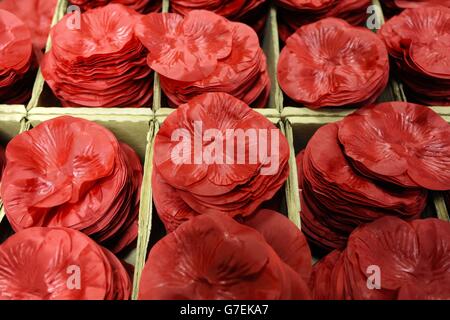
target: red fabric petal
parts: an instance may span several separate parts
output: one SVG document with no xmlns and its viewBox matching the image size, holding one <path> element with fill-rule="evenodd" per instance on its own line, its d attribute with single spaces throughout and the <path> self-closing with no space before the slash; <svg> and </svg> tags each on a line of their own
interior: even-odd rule
<svg viewBox="0 0 450 320">
<path fill-rule="evenodd" d="M 70 0 L 70 4 L 71 3 L 80 7 L 83 11 L 94 8 L 107 5 L 109 3 L 115 3 L 122 4 L 141 13 L 156 12 L 161 10 L 162 1 L 154 0 Z"/>
<path fill-rule="evenodd" d="M 300 229 L 296 226 L 287 218 L 281 214 L 271 210 L 263 209 L 244 219 L 244 224 L 255 229 L 262 234 L 267 243 L 271 246 L 281 259 L 295 271 L 299 273 L 307 284 L 310 278 L 312 257 L 306 239 Z"/>
<path fill-rule="evenodd" d="M 201 215 L 194 218 L 184 224 L 157 243 L 151 250 L 141 278 L 139 299 L 309 299 L 309 290 L 301 278 L 288 266 L 282 262 L 260 234 L 256 231 L 240 224 L 227 217 Z"/>
<path fill-rule="evenodd" d="M 52 49 L 45 55 L 41 65 L 43 76 L 55 95 L 60 99 L 63 106 L 78 107 L 139 107 L 148 106 L 153 92 L 152 76 L 151 71 L 146 62 L 147 51 L 134 34 L 134 26 L 137 15 L 134 11 L 118 4 L 111 4 L 104 7 L 93 9 L 81 14 L 80 29 L 71 27 L 74 14 L 65 15 L 63 19 L 56 24 L 51 31 Z"/>
<path fill-rule="evenodd" d="M 31 94 L 32 80 L 34 69 L 34 60 L 32 49 L 31 35 L 29 30 L 22 20 L 10 12 L 0 9 L 0 42 L 0 104 L 22 104 L 27 102 Z"/>
<path fill-rule="evenodd" d="M 389 51 L 398 70 L 400 78 L 406 87 L 406 92 L 409 100 L 417 101 L 424 104 L 439 105 L 450 105 L 450 56 L 447 49 L 450 44 L 450 8 L 441 6 L 426 6 L 418 4 L 414 9 L 407 9 L 399 15 L 392 18 L 383 25 L 379 32 Z"/>
<path fill-rule="evenodd" d="M 307 24 L 315 22 L 328 17 L 334 17 L 342 19 L 353 25 L 362 25 L 367 19 L 367 9 L 371 4 L 371 0 L 305 0 L 276 0 L 275 2 L 278 6 L 278 21 L 280 38 L 283 42 L 299 28 Z"/>
<path fill-rule="evenodd" d="M 226 92 L 254 107 L 265 107 L 268 101 L 270 90 L 270 81 L 267 70 L 265 55 L 260 47 L 257 34 L 249 27 L 240 23 L 232 23 L 219 15 L 202 10 L 194 10 L 187 12 L 185 18 L 177 14 L 153 14 L 142 16 L 136 26 L 136 33 L 143 43 L 149 49 L 148 62 L 151 67 L 160 74 L 161 86 L 169 101 L 170 106 L 176 107 L 205 92 Z"/>
<path fill-rule="evenodd" d="M 136 26 L 136 34 L 147 48 L 149 50 L 148 61 L 150 67 L 164 76 L 174 80 L 185 81 L 195 81 L 206 77 L 213 72 L 217 64 L 217 60 L 225 58 L 230 54 L 232 40 L 231 31 L 226 20 L 210 12 L 201 10 L 191 11 L 184 19 L 181 15 L 165 13 L 141 16 Z"/>
</svg>

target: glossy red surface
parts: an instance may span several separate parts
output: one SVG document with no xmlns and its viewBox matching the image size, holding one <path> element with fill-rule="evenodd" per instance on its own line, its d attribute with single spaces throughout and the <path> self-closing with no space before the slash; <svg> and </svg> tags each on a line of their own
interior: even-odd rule
<svg viewBox="0 0 450 320">
<path fill-rule="evenodd" d="M 314 109 L 325 107 L 358 107 L 373 103 L 383 91 L 388 81 L 389 75 L 389 61 L 386 48 L 382 41 L 373 33 L 367 29 L 352 26 L 343 20 L 332 18 L 327 18 L 300 28 L 287 40 L 286 45 L 281 52 L 278 64 L 278 80 L 282 89 L 286 95 L 302 106 Z"/>
<path fill-rule="evenodd" d="M 119 142 L 110 131 L 93 122 L 68 116 L 64 116 L 44 122 L 36 127 L 13 138 L 6 148 L 7 165 L 4 171 L 1 193 L 7 218 L 14 230 L 18 231 L 27 228 L 38 226 L 67 227 L 82 231 L 115 252 L 119 252 L 132 242 L 137 237 L 137 221 L 142 173 L 142 168 L 139 158 L 131 148 Z"/>
</svg>

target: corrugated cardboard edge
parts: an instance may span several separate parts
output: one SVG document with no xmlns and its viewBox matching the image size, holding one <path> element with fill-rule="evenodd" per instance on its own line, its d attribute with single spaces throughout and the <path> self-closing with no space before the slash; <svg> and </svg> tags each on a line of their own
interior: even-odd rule
<svg viewBox="0 0 450 320">
<path fill-rule="evenodd" d="M 154 138 L 158 128 L 158 125 L 156 121 L 152 121 L 150 130 L 148 135 L 145 159 L 143 181 L 141 192 L 140 206 L 139 213 L 138 232 L 137 247 L 133 282 L 132 299 L 135 300 L 138 298 L 139 289 L 139 285 L 143 269 L 145 265 L 152 224 L 153 205 L 152 200 L 152 190 L 151 181 L 153 166 L 153 148 Z"/>
</svg>

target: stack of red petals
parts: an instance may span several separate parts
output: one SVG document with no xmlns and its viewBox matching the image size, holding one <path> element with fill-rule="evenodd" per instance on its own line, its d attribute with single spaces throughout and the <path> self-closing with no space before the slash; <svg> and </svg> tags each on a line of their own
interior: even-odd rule
<svg viewBox="0 0 450 320">
<path fill-rule="evenodd" d="M 192 10 L 184 17 L 174 13 L 159 14 L 155 13 L 140 17 L 136 27 L 136 34 L 149 51 L 147 60 L 150 67 L 160 74 L 161 87 L 168 98 L 171 105 L 175 107 L 188 101 L 192 98 L 206 92 L 226 92 L 243 101 L 253 107 L 265 107 L 269 98 L 270 88 L 270 80 L 267 72 L 265 55 L 260 47 L 257 34 L 248 26 L 241 23 L 231 22 L 221 16 L 205 10 Z"/>
<path fill-rule="evenodd" d="M 390 55 L 397 67 L 400 79 L 404 83 L 407 96 L 410 100 L 416 101 L 428 105 L 450 105 L 450 53 L 448 49 L 450 45 L 450 8 L 441 6 L 427 6 L 414 9 L 406 9 L 399 15 L 392 18 L 383 25 L 379 33 L 386 44 Z"/>
<path fill-rule="evenodd" d="M 311 253 L 305 237 L 298 227 L 294 224 L 285 216 L 275 211 L 266 209 L 261 209 L 250 216 L 243 218 L 240 222 L 258 231 L 281 259 L 284 262 L 300 275 L 303 280 L 307 283 L 309 282 L 312 268 L 311 264 L 312 260 Z"/>
<path fill-rule="evenodd" d="M 363 108 L 338 123 L 332 123 L 320 128 L 309 142 L 305 151 L 299 154 L 297 159 L 302 205 L 302 229 L 313 243 L 327 250 L 344 247 L 348 236 L 358 225 L 369 222 L 386 215 L 397 216 L 407 220 L 419 217 L 426 204 L 428 190 L 450 190 L 450 125 L 443 119 L 427 107 L 399 102 L 392 102 Z"/>
<path fill-rule="evenodd" d="M 45 228 L 37 227 L 20 231 L 12 236 L 0 245 L 0 300 L 129 300 L 131 291 L 131 281 L 123 265 L 110 251 L 101 247 L 88 237 L 77 231 L 65 228 Z"/>
<path fill-rule="evenodd" d="M 176 230 L 165 237 L 152 248 L 142 274 L 140 284 L 139 299 L 188 299 L 197 300 L 210 299 L 271 300 L 310 299 L 309 289 L 302 277 L 280 258 L 260 233 L 253 229 L 243 225 L 226 216 L 212 215 L 202 215 L 194 218 L 182 225 Z"/>
<path fill-rule="evenodd" d="M 350 237 L 346 249 L 342 251 L 335 250 L 314 266 L 311 282 L 315 299 L 350 300 L 446 300 L 450 299 L 450 223 L 433 218 L 409 222 L 393 217 L 385 217 L 361 227 L 354 231 Z"/>
<path fill-rule="evenodd" d="M 33 129 L 16 136 L 8 145 L 6 151 L 7 166 L 4 170 L 1 193 L 7 218 L 15 231 L 37 226 L 66 227 L 82 231 L 114 252 L 119 252 L 135 240 L 137 233 L 137 221 L 142 175 L 142 166 L 136 153 L 128 146 L 119 142 L 110 131 L 95 123 L 86 120 L 65 116 L 44 122 Z"/>
<path fill-rule="evenodd" d="M 371 0 L 276 0 L 275 2 L 278 6 L 278 21 L 280 38 L 283 42 L 301 26 L 329 17 L 334 17 L 343 19 L 353 25 L 361 25 L 367 18 L 367 9 L 371 4 Z"/>
<path fill-rule="evenodd" d="M 278 66 L 278 79 L 281 87 L 288 97 L 300 104 L 309 108 L 314 109 L 325 107 L 360 107 L 374 102 L 383 91 L 389 79 L 389 63 L 388 54 L 383 42 L 372 32 L 367 29 L 352 26 L 343 20 L 332 18 L 328 18 L 299 28 L 288 40 L 280 55 Z"/>
<path fill-rule="evenodd" d="M 64 106 L 75 107 L 139 107 L 148 106 L 152 97 L 153 89 L 151 70 L 146 63 L 147 50 L 135 36 L 134 31 L 134 24 L 137 14 L 132 10 L 117 4 L 112 4 L 88 11 L 82 14 L 79 26 L 71 20 L 76 13 L 66 15 L 51 31 L 52 49 L 45 55 L 41 66 L 43 75 L 47 83 Z"/>
<path fill-rule="evenodd" d="M 382 4 L 386 10 L 385 10 L 389 16 L 394 13 L 398 13 L 400 11 L 404 9 L 416 8 L 428 6 L 443 6 L 450 7 L 450 0 L 416 0 L 412 1 L 408 0 L 383 0 Z"/>
<path fill-rule="evenodd" d="M 31 32 L 31 36 L 36 55 L 39 57 L 45 48 L 53 17 L 57 4 L 58 0 L 23 0 L 19 1 L 15 0 L 2 0 L 0 3 L 0 8 L 10 12 L 14 14 L 22 20 L 28 27 Z"/>
<path fill-rule="evenodd" d="M 253 27 L 255 31 L 259 33 L 263 30 L 267 17 L 267 0 L 233 0 L 229 1 L 217 0 L 174 0 L 170 1 L 170 11 L 180 14 L 184 16 L 193 10 L 208 10 L 225 17 L 229 20 L 243 22 Z"/>
<path fill-rule="evenodd" d="M 179 224 L 200 213 L 220 213 L 231 216 L 247 216 L 253 213 L 263 202 L 271 199 L 284 183 L 288 175 L 289 146 L 286 139 L 278 129 L 271 122 L 239 100 L 225 93 L 208 93 L 197 97 L 181 106 L 166 119 L 156 136 L 154 150 L 153 193 L 157 210 L 168 231 L 174 230 Z"/>
<path fill-rule="evenodd" d="M 110 3 L 117 4 L 121 4 L 126 6 L 136 11 L 141 13 L 156 12 L 160 11 L 162 3 L 162 0 L 70 0 L 71 3 L 80 7 L 84 11 L 90 9 L 108 5 Z"/>
<path fill-rule="evenodd" d="M 23 21 L 13 14 L 7 11 L 0 9 L 0 104 L 23 104 L 27 102 L 31 95 L 32 74 L 33 58 L 32 44 L 30 31 Z"/>
</svg>

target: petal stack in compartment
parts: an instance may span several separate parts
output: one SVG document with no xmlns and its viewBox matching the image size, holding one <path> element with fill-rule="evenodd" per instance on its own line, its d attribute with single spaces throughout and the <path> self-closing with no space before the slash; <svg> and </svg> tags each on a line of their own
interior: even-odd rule
<svg viewBox="0 0 450 320">
<path fill-rule="evenodd" d="M 267 300 L 310 299 L 310 294 L 306 282 L 288 265 L 284 263 L 260 233 L 253 229 L 243 225 L 226 216 L 214 215 L 203 215 L 193 218 L 165 237 L 154 246 L 151 250 L 140 281 L 139 299 L 188 299 L 197 300 L 210 299 Z"/>
<path fill-rule="evenodd" d="M 247 216 L 253 213 L 263 202 L 271 199 L 284 183 L 288 175 L 289 146 L 286 139 L 279 130 L 267 119 L 239 100 L 226 93 L 207 93 L 193 99 L 181 106 L 167 117 L 156 136 L 154 149 L 153 194 L 157 211 L 167 230 L 171 231 L 184 221 L 198 214 L 219 213 L 231 216 Z"/>
<path fill-rule="evenodd" d="M 387 50 L 383 42 L 374 33 L 367 29 L 359 27 L 353 27 L 343 20 L 332 18 L 327 18 L 300 28 L 287 40 L 286 45 L 281 52 L 278 64 L 278 79 L 281 87 L 288 97 L 303 106 L 313 109 L 325 107 L 358 107 L 373 103 L 383 91 L 389 79 L 389 62 Z"/>
<path fill-rule="evenodd" d="M 262 32 L 267 18 L 267 9 L 268 1 L 264 0 L 233 0 L 229 1 L 217 0 L 203 0 L 199 1 L 189 0 L 172 0 L 170 3 L 170 11 L 183 15 L 184 15 L 193 10 L 206 10 L 214 12 L 219 15 L 223 16 L 230 20 L 235 21 L 242 22 L 252 26 L 257 33 Z"/>
<path fill-rule="evenodd" d="M 168 99 L 171 106 L 176 107 L 205 92 L 226 92 L 243 101 L 253 107 L 265 107 L 268 101 L 270 90 L 270 82 L 266 65 L 266 58 L 259 44 L 258 36 L 253 29 L 243 23 L 231 22 L 224 18 L 211 12 L 203 10 L 192 10 L 184 17 L 174 13 L 158 14 L 154 13 L 141 17 L 136 25 L 136 34 L 149 51 L 147 60 L 150 67 L 160 75 L 161 87 Z"/>
<path fill-rule="evenodd" d="M 450 223 L 433 218 L 409 222 L 393 217 L 385 217 L 359 228 L 351 234 L 347 246 L 343 251 L 335 250 L 314 266 L 311 282 L 315 299 L 382 300 L 450 300 Z"/>
<path fill-rule="evenodd" d="M 126 300 L 130 298 L 131 288 L 131 281 L 123 265 L 110 251 L 101 247 L 88 237 L 77 231 L 65 228 L 48 228 L 36 227 L 21 231 L 13 235 L 0 245 L 0 300 Z"/>
<path fill-rule="evenodd" d="M 331 123 L 320 128 L 309 142 L 305 150 L 297 156 L 301 205 L 302 228 L 311 242 L 325 249 L 343 248 L 349 235 L 357 226 L 387 215 L 397 216 L 407 220 L 420 217 L 427 200 L 427 190 L 450 190 L 450 125 L 442 118 L 427 107 L 399 102 L 392 102 L 363 108 L 337 123 Z"/>
<path fill-rule="evenodd" d="M 31 95 L 31 89 L 33 81 L 33 70 L 34 60 L 32 48 L 31 34 L 28 28 L 23 21 L 13 14 L 7 11 L 0 9 L 0 104 L 23 104 L 27 102 Z"/>
<path fill-rule="evenodd" d="M 3 174 L 1 193 L 6 216 L 15 231 L 37 226 L 66 227 L 82 231 L 114 252 L 119 252 L 133 242 L 137 235 L 137 221 L 142 175 L 142 166 L 136 153 L 128 146 L 119 142 L 110 131 L 93 122 L 67 116 L 63 116 L 44 122 L 32 129 L 13 138 L 6 148 L 7 164 Z"/>
<path fill-rule="evenodd" d="M 393 14 L 399 13 L 401 10 L 406 9 L 423 7 L 428 6 L 435 6 L 439 5 L 443 6 L 450 7 L 450 0 L 416 0 L 412 1 L 404 0 L 385 0 L 381 2 L 385 10 L 385 12 L 389 17 Z"/>
<path fill-rule="evenodd" d="M 42 55 L 46 45 L 49 32 L 54 13 L 57 6 L 57 0 L 0 0 L 0 8 L 10 12 L 14 14 L 22 20 L 28 27 L 30 31 L 34 49 L 38 59 Z"/>
<path fill-rule="evenodd" d="M 41 67 L 44 78 L 54 93 L 61 101 L 63 106 L 74 107 L 140 107 L 149 106 L 153 94 L 152 73 L 146 62 L 147 51 L 134 34 L 134 26 L 137 15 L 134 11 L 118 4 L 111 4 L 104 7 L 93 9 L 81 14 L 81 20 L 79 26 L 71 20 L 76 13 L 65 15 L 63 19 L 53 27 L 51 32 L 52 48 L 44 57 Z"/>
<path fill-rule="evenodd" d="M 0 182 L 1 184 L 1 180 L 3 173 L 4 168 L 6 164 L 5 152 L 4 148 L 0 145 Z"/>
<path fill-rule="evenodd" d="M 367 18 L 367 9 L 371 4 L 371 0 L 306 0 L 275 0 L 278 7 L 278 19 L 279 33 L 280 37 L 283 42 L 301 26 L 329 17 L 334 17 L 343 19 L 353 25 L 361 25 Z"/>
<path fill-rule="evenodd" d="M 439 6 L 428 6 L 414 9 L 406 9 L 401 14 L 390 19 L 383 25 L 379 33 L 386 44 L 390 55 L 397 68 L 400 79 L 404 85 L 407 97 L 410 101 L 416 101 L 428 105 L 450 105 L 450 53 L 448 49 L 450 45 L 450 8 Z"/>
<path fill-rule="evenodd" d="M 70 0 L 71 4 L 79 6 L 83 11 L 90 9 L 108 5 L 110 3 L 121 4 L 126 6 L 141 13 L 156 12 L 161 10 L 162 0 Z"/>
</svg>

